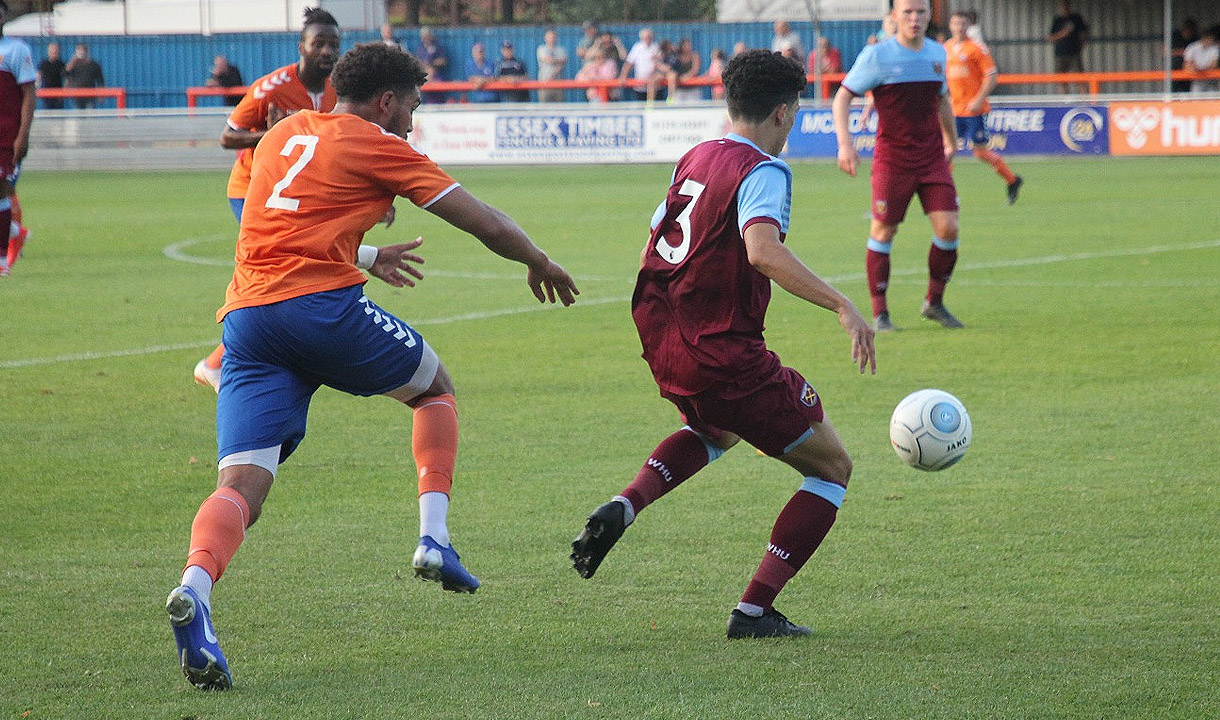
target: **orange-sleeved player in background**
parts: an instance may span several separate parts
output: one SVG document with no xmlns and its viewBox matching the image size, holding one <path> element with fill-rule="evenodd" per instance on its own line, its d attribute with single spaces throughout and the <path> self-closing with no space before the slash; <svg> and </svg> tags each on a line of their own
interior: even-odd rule
<svg viewBox="0 0 1220 720">
<path fill-rule="evenodd" d="M 447 514 L 457 449 L 458 421 L 453 382 L 431 347 L 416 330 L 376 304 L 362 292 L 366 277 L 357 267 L 363 234 L 381 219 L 398 195 L 479 239 L 491 252 L 527 265 L 526 282 L 538 300 L 572 304 L 578 291 L 570 275 L 543 252 L 511 218 L 474 197 L 406 140 L 427 74 L 417 59 L 398 49 L 377 43 L 357 46 L 337 63 L 332 77 L 339 100 L 332 114 L 302 111 L 280 121 L 265 134 L 254 153 L 250 185 L 238 240 L 235 272 L 219 314 L 226 348 L 217 408 L 218 489 L 202 503 L 193 522 L 186 569 L 166 602 L 183 672 L 191 683 L 203 689 L 227 689 L 233 680 L 210 623 L 210 593 L 261 510 L 279 467 L 304 437 L 309 400 L 322 384 L 358 396 L 385 395 L 413 408 L 412 450 L 419 476 L 420 536 L 411 561 L 416 574 L 455 592 L 474 592 L 481 583 L 464 568 L 448 537 Z M 367 246 L 370 274 L 394 286 L 413 285 L 422 259 L 412 252 L 423 240 L 378 249 Z"/>
<path fill-rule="evenodd" d="M 335 105 L 337 99 L 329 76 L 340 54 L 340 33 L 337 21 L 329 12 L 320 8 L 305 8 L 304 23 L 298 43 L 299 61 L 279 68 L 253 82 L 230 115 L 220 139 L 221 147 L 239 150 L 228 181 L 226 192 L 233 215 L 240 222 L 249 183 L 253 151 L 264 134 L 283 116 L 302 110 L 329 112 Z M 221 363 L 225 348 L 222 343 L 194 367 L 194 378 L 197 383 L 219 390 Z"/>
<path fill-rule="evenodd" d="M 997 68 L 987 48 L 968 37 L 968 32 L 972 24 L 967 12 L 955 12 L 950 19 L 951 38 L 946 42 L 946 74 L 958 137 L 971 142 L 973 155 L 990 165 L 1007 183 L 1007 199 L 1009 204 L 1015 203 L 1024 180 L 1014 174 L 1000 155 L 988 147 L 989 135 L 985 124 L 990 107 L 987 98 L 997 85 Z"/>
</svg>

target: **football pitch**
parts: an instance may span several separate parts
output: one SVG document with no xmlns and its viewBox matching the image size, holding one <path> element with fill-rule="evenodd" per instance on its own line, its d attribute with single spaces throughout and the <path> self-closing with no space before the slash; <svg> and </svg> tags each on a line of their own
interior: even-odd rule
<svg viewBox="0 0 1220 720">
<path fill-rule="evenodd" d="M 816 385 L 856 467 L 836 528 L 776 604 L 815 635 L 782 641 L 725 641 L 725 621 L 764 552 L 771 524 L 801 480 L 792 470 L 742 445 L 645 511 L 591 580 L 579 579 L 566 558 L 586 513 L 621 489 L 678 419 L 644 366 L 627 306 L 648 221 L 670 177 L 671 166 L 452 169 L 470 191 L 513 215 L 576 279 L 583 293 L 575 307 L 537 306 L 524 283 L 524 271 L 401 200 L 396 225 L 368 233 L 373 245 L 425 236 L 426 280 L 406 291 L 370 281 L 368 295 L 418 328 L 436 349 L 457 383 L 463 433 L 449 525 L 464 562 L 485 583 L 475 596 L 456 596 L 410 577 L 417 523 L 409 412 L 388 398 L 357 399 L 324 389 L 314 398 L 307 439 L 280 472 L 262 515 L 213 594 L 216 628 L 234 673 L 233 692 L 204 695 L 181 677 L 163 604 L 182 567 L 194 511 L 215 485 L 214 393 L 191 383 L 191 368 L 220 338 L 212 317 L 229 279 L 235 232 L 220 173 L 28 173 L 19 187 L 34 238 L 0 289 L 0 718 L 925 718 L 1214 718 L 1220 716 L 1220 464 L 1214 455 L 1220 431 L 1220 226 L 1216 158 L 1012 160 L 1027 182 L 1017 205 L 1005 205 L 1003 183 L 981 164 L 964 157 L 955 169 L 963 205 L 961 258 L 945 302 L 968 326 L 951 332 L 920 320 L 930 229 L 915 208 L 896 238 L 890 311 L 900 331 L 878 338 L 879 374 L 859 376 L 835 316 L 776 290 L 768 319 L 768 344 Z M 868 178 L 849 179 L 829 164 L 796 164 L 790 248 L 869 313 L 863 270 Z M 901 397 L 918 388 L 941 387 L 962 399 L 974 422 L 974 445 L 959 465 L 932 475 L 902 466 L 887 443 L 888 415 Z"/>
</svg>

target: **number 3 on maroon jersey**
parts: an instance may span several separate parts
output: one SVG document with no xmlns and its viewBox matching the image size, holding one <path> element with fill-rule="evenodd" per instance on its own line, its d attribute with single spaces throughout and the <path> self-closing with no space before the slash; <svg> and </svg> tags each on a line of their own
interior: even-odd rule
<svg viewBox="0 0 1220 720">
<path fill-rule="evenodd" d="M 680 264 L 688 255 L 691 243 L 691 215 L 700 196 L 705 189 L 705 185 L 688 178 L 683 183 L 678 191 L 679 195 L 687 196 L 692 199 L 675 219 L 682 232 L 682 240 L 678 246 L 671 245 L 662 234 L 655 247 L 660 256 L 668 262 L 675 265 Z"/>
</svg>

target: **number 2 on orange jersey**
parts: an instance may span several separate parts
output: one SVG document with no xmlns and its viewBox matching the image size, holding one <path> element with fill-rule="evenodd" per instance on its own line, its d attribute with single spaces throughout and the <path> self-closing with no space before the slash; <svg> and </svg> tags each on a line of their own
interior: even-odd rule
<svg viewBox="0 0 1220 720">
<path fill-rule="evenodd" d="M 289 169 L 283 178 L 274 185 L 273 191 L 265 203 L 265 207 L 293 211 L 297 211 L 299 207 L 299 200 L 280 195 L 292 182 L 295 178 L 313 158 L 319 138 L 312 135 L 293 135 L 285 144 L 280 153 L 283 157 L 289 157 L 296 146 L 302 146 L 303 150 L 299 158 Z"/>
</svg>

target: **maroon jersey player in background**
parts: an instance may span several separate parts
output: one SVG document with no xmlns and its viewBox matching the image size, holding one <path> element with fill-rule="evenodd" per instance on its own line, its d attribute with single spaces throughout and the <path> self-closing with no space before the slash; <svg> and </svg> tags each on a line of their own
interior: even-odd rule
<svg viewBox="0 0 1220 720">
<path fill-rule="evenodd" d="M 723 72 L 732 131 L 724 138 L 699 144 L 679 161 L 665 200 L 653 216 L 652 231 L 643 254 L 632 307 L 644 354 L 662 394 L 677 406 L 686 425 L 660 443 L 632 482 L 618 496 L 594 510 L 573 546 L 572 564 L 582 577 L 591 578 L 610 549 L 643 509 L 714 460 L 742 439 L 793 467 L 804 477 L 801 486 L 778 517 L 759 567 L 727 625 L 728 638 L 808 635 L 811 629 L 790 622 L 772 606 L 776 596 L 814 552 L 834 522 L 851 473 L 851 461 L 812 386 L 767 348 L 762 334 L 772 281 L 793 295 L 834 312 L 850 338 L 852 358 L 862 371 L 876 368 L 872 328 L 849 299 L 819 278 L 784 245 L 791 204 L 791 170 L 778 157 L 793 124 L 806 78 L 798 63 L 765 50 L 751 50 L 732 59 Z"/>
</svg>

